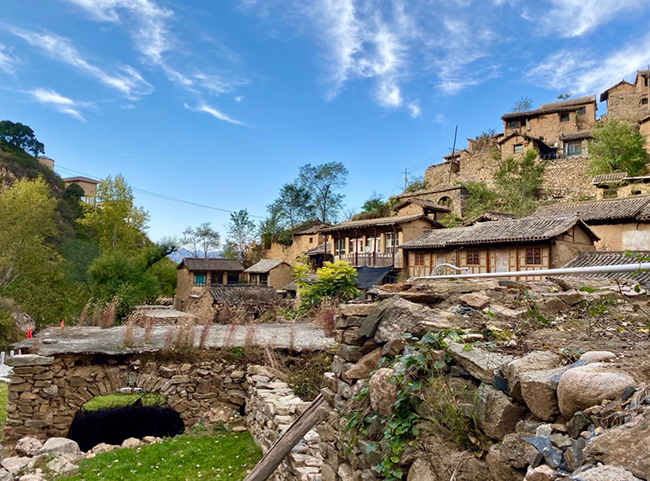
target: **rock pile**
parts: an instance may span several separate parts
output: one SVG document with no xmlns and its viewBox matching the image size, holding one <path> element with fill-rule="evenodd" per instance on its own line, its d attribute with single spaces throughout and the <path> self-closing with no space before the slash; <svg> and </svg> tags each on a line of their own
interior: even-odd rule
<svg viewBox="0 0 650 481">
<path fill-rule="evenodd" d="M 461 339 L 453 335 L 446 339 L 446 349 L 439 354 L 441 360 L 447 359 L 446 379 L 474 392 L 473 402 L 458 408 L 476 421 L 480 429 L 491 441 L 476 439 L 476 452 L 484 451 L 485 455 L 478 458 L 450 448 L 447 455 L 441 455 L 444 445 L 417 453 L 405 451 L 400 460 L 409 480 L 426 481 L 490 479 L 496 481 L 548 481 L 563 479 L 620 481 L 642 479 L 650 480 L 650 397 L 646 388 L 621 369 L 616 354 L 600 351 L 587 352 L 576 362 L 566 365 L 566 358 L 548 350 L 533 351 L 519 357 L 496 352 L 471 344 L 482 335 L 462 330 Z M 344 305 L 336 323 L 335 337 L 340 343 L 330 372 L 325 375 L 323 393 L 330 407 L 321 412 L 321 452 L 324 458 L 322 481 L 368 481 L 383 479 L 374 468 L 382 459 L 368 437 L 350 445 L 340 440 L 347 421 L 343 414 L 349 411 L 354 397 L 364 388 L 368 388 L 371 410 L 380 415 L 390 415 L 396 398 L 396 385 L 390 382 L 392 369 L 380 366 L 381 357 L 391 358 L 404 349 L 403 333 L 417 335 L 449 328 L 457 329 L 463 324 L 447 311 L 427 307 L 393 296 L 376 304 Z M 486 300 L 474 295 L 464 299 L 467 304 L 484 307 Z"/>
</svg>

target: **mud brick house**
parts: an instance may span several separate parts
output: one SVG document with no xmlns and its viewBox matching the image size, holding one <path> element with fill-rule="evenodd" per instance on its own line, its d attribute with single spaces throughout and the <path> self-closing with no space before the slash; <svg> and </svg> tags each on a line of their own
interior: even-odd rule
<svg viewBox="0 0 650 481">
<path fill-rule="evenodd" d="M 96 197 L 97 192 L 97 188 L 99 181 L 91 178 L 79 176 L 77 177 L 63 178 L 66 187 L 70 186 L 71 184 L 75 184 L 82 188 L 84 195 L 84 200 L 87 202 Z"/>
<path fill-rule="evenodd" d="M 310 249 L 304 253 L 309 259 L 309 265 L 312 271 L 315 271 L 319 268 L 323 266 L 324 262 L 330 261 L 329 262 L 333 261 L 333 256 L 331 253 L 331 246 L 323 241 L 323 243 L 314 248 Z"/>
<path fill-rule="evenodd" d="M 650 248 L 650 196 L 638 195 L 630 197 L 558 204 L 541 207 L 532 216 L 537 217 L 547 217 L 573 215 L 579 216 L 600 239 L 596 244 L 597 250 L 610 250 L 614 251 L 627 250 L 646 250 Z"/>
<path fill-rule="evenodd" d="M 644 119 L 650 116 L 650 106 L 648 101 L 650 93 L 650 86 L 649 77 L 650 71 L 646 70 L 638 70 L 633 84 L 624 80 L 611 87 L 600 95 L 600 102 L 606 102 L 607 108 L 607 119 L 614 119 L 625 120 L 632 122 L 640 122 Z"/>
<path fill-rule="evenodd" d="M 596 96 L 584 97 L 543 104 L 535 110 L 508 113 L 501 117 L 504 123 L 504 136 L 498 140 L 503 156 L 523 154 L 527 149 L 536 148 L 543 159 L 555 159 L 561 157 L 586 156 L 586 142 L 589 138 L 590 132 L 596 122 Z"/>
<path fill-rule="evenodd" d="M 396 208 L 401 216 L 403 214 L 416 213 L 419 211 L 428 215 L 433 212 L 433 205 L 446 210 L 439 209 L 435 214 L 433 218 L 437 219 L 450 212 L 461 215 L 468 195 L 467 189 L 462 185 L 451 185 L 444 183 L 437 187 L 423 190 L 412 193 L 406 193 L 393 197 L 397 202 Z M 432 207 L 424 209 L 424 203 Z"/>
<path fill-rule="evenodd" d="M 381 267 L 392 266 L 396 273 L 400 273 L 404 266 L 402 244 L 417 237 L 429 229 L 444 229 L 443 225 L 424 214 L 401 215 L 372 219 L 345 222 L 324 230 L 324 234 L 329 238 L 328 245 L 332 247 L 329 253 L 337 260 L 343 260 L 348 262 L 354 267 Z"/>
<path fill-rule="evenodd" d="M 306 254 L 307 251 L 317 248 L 324 243 L 324 235 L 321 231 L 331 225 L 324 223 L 317 219 L 314 219 L 292 233 L 292 243 L 288 246 L 276 242 L 272 243 L 266 254 L 267 257 L 273 259 L 279 259 L 289 264 L 294 264 L 297 258 Z"/>
<path fill-rule="evenodd" d="M 467 272 L 471 274 L 479 273 L 536 270 L 561 267 L 582 252 L 594 250 L 594 243 L 599 237 L 581 220 L 575 216 L 556 217 L 550 218 L 529 218 L 477 223 L 471 226 L 429 231 L 410 241 L 406 242 L 401 246 L 407 256 L 408 276 L 419 276 L 430 275 L 433 268 L 441 264 L 447 263 L 463 268 L 468 268 Z"/>
<path fill-rule="evenodd" d="M 175 304 L 175 309 L 184 310 L 187 308 L 190 299 L 199 299 L 211 286 L 216 285 L 238 284 L 240 274 L 245 270 L 238 260 L 217 258 L 184 258 L 179 265 L 177 269 L 177 286 Z"/>
<path fill-rule="evenodd" d="M 406 197 L 391 209 L 399 215 L 421 214 L 425 215 L 433 220 L 439 221 L 451 212 L 450 208 L 446 206 L 447 202 L 444 196 L 438 202 L 424 198 L 410 198 Z"/>
<path fill-rule="evenodd" d="M 616 198 L 625 197 L 643 194 L 650 194 L 650 175 L 632 177 L 625 172 L 617 173 L 596 175 L 593 180 L 592 184 L 598 188 L 597 195 L 597 199 Z"/>
<path fill-rule="evenodd" d="M 282 260 L 274 259 L 263 259 L 244 271 L 248 277 L 248 283 L 263 286 L 269 286 L 275 289 L 281 289 L 292 281 L 292 269 L 290 265 Z"/>
</svg>

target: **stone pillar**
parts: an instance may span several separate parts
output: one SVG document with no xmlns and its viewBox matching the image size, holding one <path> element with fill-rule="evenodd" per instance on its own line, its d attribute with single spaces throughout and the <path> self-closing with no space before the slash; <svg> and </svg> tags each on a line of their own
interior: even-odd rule
<svg viewBox="0 0 650 481">
<path fill-rule="evenodd" d="M 49 408 L 49 399 L 56 394 L 57 386 L 52 383 L 53 374 L 50 368 L 55 358 L 36 355 L 19 355 L 5 359 L 5 364 L 13 367 L 8 389 L 7 420 L 4 430 L 3 444 L 11 451 L 20 437 L 31 436 L 43 441 L 47 438 L 46 432 L 52 421 L 52 414 Z"/>
</svg>

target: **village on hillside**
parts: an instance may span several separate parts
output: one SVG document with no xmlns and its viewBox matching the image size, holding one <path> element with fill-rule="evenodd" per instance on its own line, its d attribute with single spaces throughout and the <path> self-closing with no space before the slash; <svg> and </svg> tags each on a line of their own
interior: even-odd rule
<svg viewBox="0 0 650 481">
<path fill-rule="evenodd" d="M 0 142 L 0 330 L 7 352 L 0 361 L 5 411 L 0 464 L 0 481 L 200 479 L 275 481 L 650 481 L 650 220 L 650 70 L 638 70 L 633 84 L 624 80 L 598 95 L 561 98 L 535 107 L 528 101 L 502 116 L 503 132 L 485 131 L 425 170 L 424 177 L 407 182 L 404 191 L 387 199 L 373 197 L 345 222 L 326 208 L 299 209 L 318 196 L 316 178 L 332 177 L 325 190 L 336 196 L 348 171 L 338 163 L 301 167 L 299 180 L 282 188 L 295 199 L 296 213 L 277 202 L 269 206 L 269 217 L 258 225 L 245 210 L 232 213 L 225 243 L 208 222 L 157 244 L 146 236 L 148 213 L 135 205 L 133 191 L 121 175 L 99 181 L 85 176 L 59 178 L 55 160 L 45 156 L 30 127 L 7 121 Z M 599 101 L 607 110 L 597 116 Z"/>
</svg>

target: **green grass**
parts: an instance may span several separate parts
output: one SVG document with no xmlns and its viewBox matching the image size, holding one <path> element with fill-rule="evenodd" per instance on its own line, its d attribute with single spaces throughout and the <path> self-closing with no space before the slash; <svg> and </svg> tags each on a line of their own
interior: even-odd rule
<svg viewBox="0 0 650 481">
<path fill-rule="evenodd" d="M 110 407 L 119 407 L 131 404 L 141 398 L 143 406 L 148 406 L 158 404 L 165 404 L 165 400 L 162 396 L 155 394 L 118 394 L 116 393 L 103 396 L 99 396 L 92 399 L 83 405 L 83 408 L 87 410 L 97 410 Z"/>
<path fill-rule="evenodd" d="M 6 420 L 6 410 L 8 398 L 8 384 L 4 382 L 0 382 L 0 429 L 5 426 Z"/>
<path fill-rule="evenodd" d="M 205 479 L 213 481 L 241 481 L 261 458 L 261 453 L 248 432 L 241 433 L 224 433 L 200 436 L 192 435 L 182 435 L 172 438 L 165 438 L 163 442 L 134 449 L 123 449 L 82 461 L 79 474 L 67 480 L 72 481 L 177 481 Z"/>
</svg>

